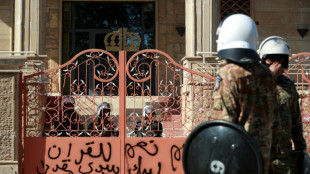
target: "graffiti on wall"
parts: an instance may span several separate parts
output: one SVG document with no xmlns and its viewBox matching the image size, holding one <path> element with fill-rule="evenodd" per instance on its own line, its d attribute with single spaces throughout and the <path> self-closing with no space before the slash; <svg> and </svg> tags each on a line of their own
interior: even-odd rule
<svg viewBox="0 0 310 174">
<path fill-rule="evenodd" d="M 179 146 L 174 144 L 167 147 L 170 147 L 170 159 L 168 157 L 167 154 L 159 154 L 159 149 L 158 144 L 154 143 L 154 139 L 149 141 L 140 141 L 135 144 L 133 144 L 127 143 L 125 146 L 125 150 L 126 156 L 128 160 L 129 161 L 133 162 L 133 165 L 128 168 L 128 174 L 158 174 L 162 173 L 162 165 L 164 164 L 168 166 L 172 172 L 176 171 L 175 163 L 176 163 L 180 162 L 181 158 L 181 151 L 183 144 L 180 148 Z M 152 160 L 153 166 L 150 168 L 143 168 L 145 161 L 149 161 Z M 153 162 L 157 160 L 157 159 L 159 155 L 166 155 L 166 157 L 163 161 L 159 160 L 155 163 Z M 170 160 L 170 166 L 170 168 L 167 162 Z M 142 161 L 144 162 L 142 165 Z"/>
<path fill-rule="evenodd" d="M 41 174 L 60 173 L 73 174 L 77 173 L 86 174 L 96 173 L 115 174 L 121 173 L 120 171 L 121 165 L 120 161 L 121 157 L 120 146 L 120 139 L 92 138 L 93 139 L 85 138 L 54 138 L 37 138 L 46 140 L 34 141 L 26 141 L 25 147 L 26 146 L 32 147 L 32 151 L 25 154 L 25 173 L 34 173 Z M 175 142 L 169 142 L 164 137 L 157 140 L 146 138 L 140 138 L 138 139 L 132 139 L 125 142 L 125 173 L 130 174 L 152 174 L 175 173 L 183 173 L 182 162 L 181 160 L 182 150 L 185 139 Z"/>
<path fill-rule="evenodd" d="M 112 145 L 110 142 L 105 142 L 95 143 L 94 141 L 90 141 L 85 143 L 83 148 L 78 149 L 73 147 L 78 143 L 60 144 L 62 145 L 55 144 L 51 146 L 46 149 L 47 151 L 45 156 L 45 160 L 41 159 L 39 164 L 37 165 L 36 170 L 37 174 L 58 173 L 62 173 L 64 172 L 70 174 L 77 172 L 84 174 L 93 173 L 110 173 L 119 174 L 119 165 L 111 160 L 113 154 Z M 73 148 L 76 151 L 72 151 Z"/>
</svg>

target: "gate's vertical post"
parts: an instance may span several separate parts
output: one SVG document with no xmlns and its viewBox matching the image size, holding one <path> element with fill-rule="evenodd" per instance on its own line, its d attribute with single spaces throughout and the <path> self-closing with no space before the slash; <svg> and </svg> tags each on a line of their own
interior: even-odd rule
<svg viewBox="0 0 310 174">
<path fill-rule="evenodd" d="M 120 145 L 120 152 L 121 158 L 120 156 L 121 161 L 120 168 L 120 172 L 121 174 L 125 174 L 125 150 L 126 126 L 126 72 L 125 68 L 126 62 L 126 51 L 119 51 L 119 127 Z"/>
<path fill-rule="evenodd" d="M 23 129 L 22 122 L 22 92 L 24 87 L 23 86 L 22 79 L 23 81 L 22 77 L 22 73 L 20 73 L 19 78 L 19 100 L 18 98 L 19 106 L 19 110 L 18 125 L 19 131 L 18 129 L 19 133 L 18 132 L 19 140 L 19 149 L 18 154 L 19 152 L 18 161 L 18 165 L 19 163 L 18 170 L 20 174 L 24 173 L 23 172 L 22 167 L 22 156 L 23 152 L 22 147 L 22 136 L 23 138 L 22 131 L 22 127 Z"/>
<path fill-rule="evenodd" d="M 26 128 L 27 112 L 27 106 L 28 108 L 27 99 L 27 78 L 28 77 L 24 76 L 23 85 L 23 118 L 22 122 L 23 120 L 22 126 L 23 138 L 24 142 L 26 138 L 26 130 L 27 126 Z"/>
</svg>

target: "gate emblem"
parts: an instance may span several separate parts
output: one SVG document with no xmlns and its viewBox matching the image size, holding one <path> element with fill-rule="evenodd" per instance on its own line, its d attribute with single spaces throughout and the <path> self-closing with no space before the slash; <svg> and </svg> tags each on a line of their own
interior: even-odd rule
<svg viewBox="0 0 310 174">
<path fill-rule="evenodd" d="M 141 40 L 140 36 L 136 33 L 132 32 L 127 32 L 127 28 L 119 28 L 118 31 L 114 32 L 116 31 L 107 34 L 104 39 L 104 43 L 107 51 L 120 51 L 122 50 L 134 52 L 139 51 L 140 43 L 141 45 Z"/>
</svg>

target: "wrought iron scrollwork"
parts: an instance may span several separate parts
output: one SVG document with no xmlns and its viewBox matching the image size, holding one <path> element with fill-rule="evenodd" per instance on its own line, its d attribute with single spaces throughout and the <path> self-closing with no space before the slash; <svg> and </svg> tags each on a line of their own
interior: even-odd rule
<svg viewBox="0 0 310 174">
<path fill-rule="evenodd" d="M 26 87 L 25 96 L 26 104 L 24 109 L 26 117 L 26 136 L 68 136 L 72 137 L 79 136 L 118 136 L 118 115 L 110 112 L 109 115 L 103 116 L 98 115 L 96 110 L 101 101 L 107 101 L 113 102 L 115 96 L 118 92 L 118 85 L 115 81 L 118 75 L 119 69 L 118 61 L 111 53 L 98 49 L 89 49 L 81 52 L 75 56 L 68 62 L 59 67 L 34 74 L 25 77 Z"/>
</svg>

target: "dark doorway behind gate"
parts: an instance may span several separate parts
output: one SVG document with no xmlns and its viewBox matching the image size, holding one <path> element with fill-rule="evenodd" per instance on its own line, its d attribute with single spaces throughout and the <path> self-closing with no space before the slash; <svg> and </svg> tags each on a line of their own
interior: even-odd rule
<svg viewBox="0 0 310 174">
<path fill-rule="evenodd" d="M 131 47 L 125 46 L 129 44 L 129 42 L 138 42 L 138 39 L 131 38 L 127 33 L 133 33 L 138 35 L 140 40 L 138 47 L 136 51 L 144 49 L 155 49 L 155 2 L 63 2 L 63 37 L 62 60 L 62 64 L 67 62 L 76 54 L 83 50 L 91 48 L 96 48 L 110 51 L 116 58 L 119 50 L 127 50 L 127 57 L 133 56 L 134 52 L 130 52 Z M 78 78 L 83 79 L 88 78 L 91 80 L 92 76 L 87 77 L 84 75 L 96 73 L 93 69 L 88 69 L 85 67 L 80 69 L 79 73 L 73 74 L 72 80 Z M 126 31 L 126 32 L 115 34 L 115 38 L 112 37 L 107 40 L 110 43 L 112 39 L 120 49 L 112 51 L 107 48 L 112 45 L 108 45 L 104 41 L 111 32 L 116 33 L 119 31 Z M 93 89 L 99 84 L 95 83 L 96 84 L 87 84 L 87 90 L 88 94 L 93 95 Z M 88 57 L 81 57 L 79 62 L 84 61 Z M 70 93 L 68 87 L 64 86 L 66 93 Z M 116 79 L 112 82 L 117 85 L 120 82 Z M 153 71 L 152 75 L 155 75 L 155 68 L 152 67 Z M 102 62 L 90 62 L 96 64 L 102 64 Z M 125 34 L 126 39 L 122 39 L 122 34 Z M 126 79 L 129 84 L 131 79 Z M 83 73 L 81 71 L 85 71 L 87 69 L 88 72 Z M 116 92 L 111 95 L 118 95 Z M 152 91 L 153 95 L 156 91 Z"/>
</svg>

